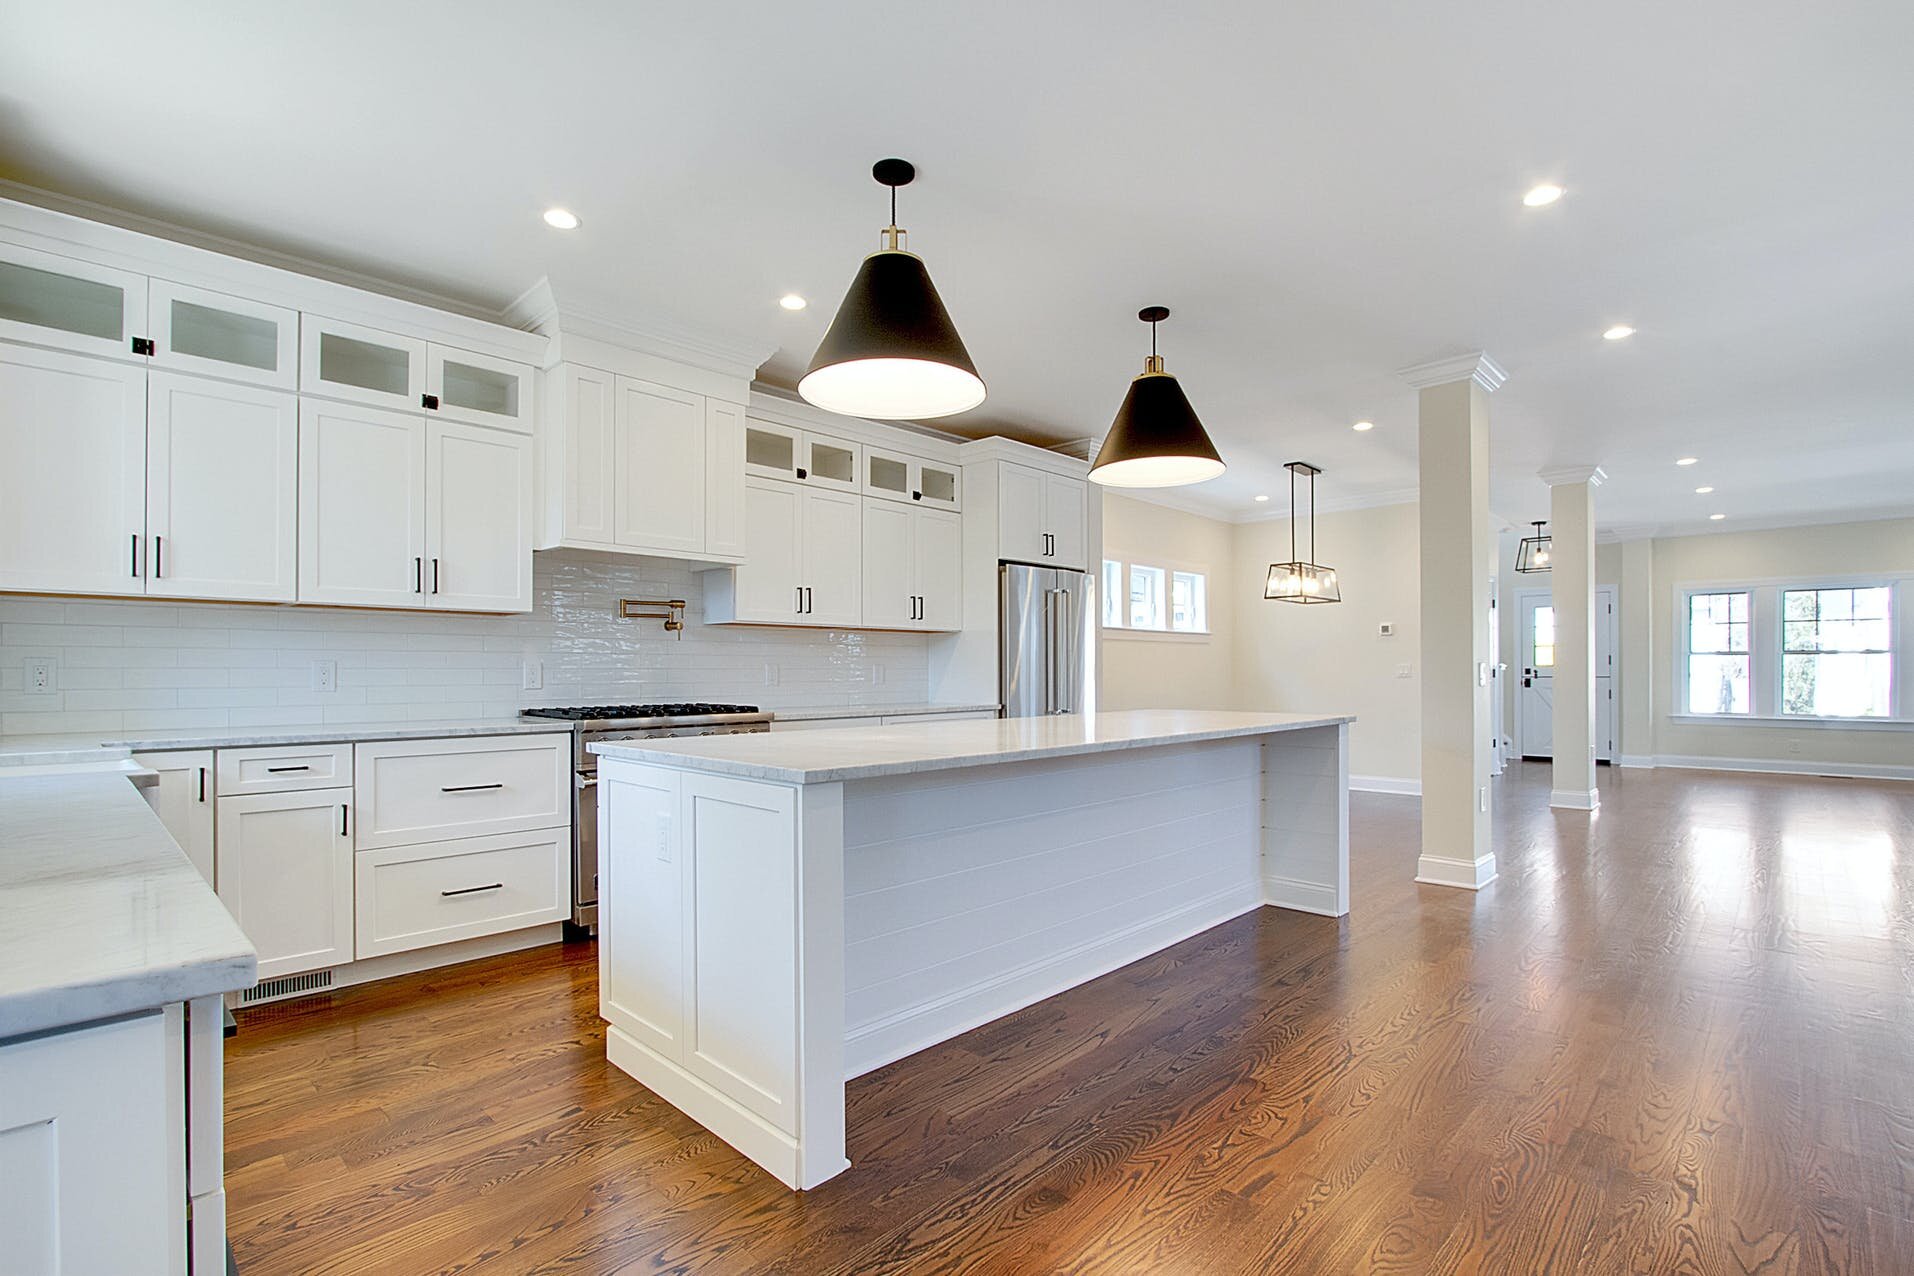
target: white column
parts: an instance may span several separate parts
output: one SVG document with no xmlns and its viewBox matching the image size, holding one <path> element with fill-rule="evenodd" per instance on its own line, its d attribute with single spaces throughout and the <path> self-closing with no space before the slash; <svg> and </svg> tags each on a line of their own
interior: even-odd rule
<svg viewBox="0 0 1914 1276">
<path fill-rule="evenodd" d="M 1488 397 L 1507 377 L 1495 363 L 1480 352 L 1402 370 L 1401 376 L 1419 391 L 1421 694 L 1422 845 L 1416 873 L 1419 882 L 1477 889 L 1497 875 L 1490 830 L 1491 737 L 1495 722 L 1489 670 L 1489 574 L 1495 557 L 1488 508 Z"/>
<path fill-rule="evenodd" d="M 1593 491 L 1606 477 L 1598 466 L 1555 467 L 1539 472 L 1551 491 L 1550 581 L 1556 643 L 1552 682 L 1552 807 L 1593 811 L 1600 805 L 1595 772 L 1596 673 L 1594 666 L 1595 549 Z"/>
<path fill-rule="evenodd" d="M 1616 692 L 1620 707 L 1620 755 L 1616 762 L 1623 767 L 1653 767 L 1655 751 L 1652 659 L 1655 618 L 1653 579 L 1654 565 L 1654 542 L 1647 538 L 1622 544 L 1622 576 L 1619 603 L 1619 628 L 1616 657 L 1617 667 L 1611 679 L 1617 686 Z"/>
</svg>

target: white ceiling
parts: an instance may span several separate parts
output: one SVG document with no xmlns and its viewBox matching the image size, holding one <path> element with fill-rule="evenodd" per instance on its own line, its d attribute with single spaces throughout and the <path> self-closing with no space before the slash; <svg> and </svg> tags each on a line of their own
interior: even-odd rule
<svg viewBox="0 0 1914 1276">
<path fill-rule="evenodd" d="M 779 345 L 765 379 L 793 382 L 886 214 L 870 162 L 897 153 L 920 167 L 900 210 L 992 392 L 987 404 L 949 426 L 1051 442 L 1101 435 L 1147 347 L 1139 305 L 1171 306 L 1162 349 L 1232 467 L 1226 477 L 1181 494 L 1228 518 L 1281 510 L 1285 460 L 1320 463 L 1323 507 L 1409 496 L 1415 485 L 1414 398 L 1394 370 L 1443 355 L 1482 348 L 1511 374 L 1493 401 L 1494 508 L 1511 521 L 1547 512 L 1538 468 L 1601 463 L 1598 517 L 1610 534 L 1877 515 L 1914 509 L 1914 23 L 1906 0 L 1384 4 L 788 4 L 298 2 L 135 4 L 0 0 L 0 176 L 497 309 L 544 274 L 652 313 Z M 1524 209 L 1522 191 L 1546 179 L 1568 188 L 1554 208 Z M 585 224 L 567 235 L 540 223 L 547 205 L 570 206 Z M 798 315 L 776 306 L 786 290 L 812 299 Z M 1629 342 L 1600 340 L 1617 321 L 1640 328 Z"/>
</svg>

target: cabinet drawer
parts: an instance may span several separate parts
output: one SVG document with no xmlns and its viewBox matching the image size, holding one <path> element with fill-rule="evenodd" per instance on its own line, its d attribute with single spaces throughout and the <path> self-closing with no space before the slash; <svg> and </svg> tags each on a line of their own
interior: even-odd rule
<svg viewBox="0 0 1914 1276">
<path fill-rule="evenodd" d="M 356 746 L 356 848 L 361 851 L 449 839 L 570 827 L 573 790 L 569 735 L 521 735 L 513 736 L 365 743 Z"/>
<path fill-rule="evenodd" d="M 237 749 L 220 749 L 216 751 L 217 793 L 221 796 L 294 791 L 345 786 L 353 782 L 353 746 L 348 743 L 295 746 L 277 746 Z"/>
<path fill-rule="evenodd" d="M 563 830 L 546 830 L 528 834 L 506 834 L 360 852 L 356 857 L 356 957 L 362 959 L 562 920 L 570 916 L 569 834 Z"/>
</svg>

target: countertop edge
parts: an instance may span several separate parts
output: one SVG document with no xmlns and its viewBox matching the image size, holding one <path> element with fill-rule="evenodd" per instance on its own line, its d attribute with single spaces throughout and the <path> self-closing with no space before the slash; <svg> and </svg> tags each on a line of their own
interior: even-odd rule
<svg viewBox="0 0 1914 1276">
<path fill-rule="evenodd" d="M 76 984 L 49 986 L 9 997 L 4 1010 L 0 1010 L 0 1045 L 19 1037 L 79 1029 L 103 1020 L 160 1009 L 167 1005 L 247 989 L 257 984 L 257 958 L 252 955 L 232 955 L 135 975 L 123 975 Z"/>
</svg>

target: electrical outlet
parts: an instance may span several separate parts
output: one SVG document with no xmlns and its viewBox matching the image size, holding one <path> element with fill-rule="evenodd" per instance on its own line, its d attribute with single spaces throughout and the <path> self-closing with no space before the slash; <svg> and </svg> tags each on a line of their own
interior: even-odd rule
<svg viewBox="0 0 1914 1276">
<path fill-rule="evenodd" d="M 1486 785 L 1479 787 L 1479 810 L 1483 812 L 1487 812 L 1489 808 L 1488 796 L 1489 791 Z"/>
<path fill-rule="evenodd" d="M 53 658 L 32 658 L 25 661 L 24 688 L 27 694 L 52 694 L 58 690 L 57 661 Z"/>
<path fill-rule="evenodd" d="M 1386 638 L 1394 636 L 1395 632 L 1395 625 L 1391 622 L 1381 622 L 1378 626 L 1378 636 L 1382 638 Z"/>
<path fill-rule="evenodd" d="M 312 689 L 317 692 L 328 693 L 337 691 L 337 660 L 326 659 L 312 662 Z"/>
<path fill-rule="evenodd" d="M 1410 663 L 1402 663 L 1397 665 L 1396 670 L 1396 677 L 1400 679 L 1410 679 L 1413 675 L 1413 665 Z"/>
<path fill-rule="evenodd" d="M 775 663 L 767 662 L 764 666 L 764 685 L 768 687 L 779 685 L 779 668 Z"/>
<path fill-rule="evenodd" d="M 1790 755 L 1799 755 L 1801 751 L 1801 745 L 1799 739 L 1789 739 L 1787 742 L 1787 750 Z"/>
<path fill-rule="evenodd" d="M 870 680 L 872 685 L 882 685 L 885 680 L 885 666 L 880 663 L 871 666 L 871 676 Z"/>
<path fill-rule="evenodd" d="M 542 689 L 543 685 L 543 673 L 542 662 L 538 660 L 525 660 L 522 665 L 521 690 L 534 691 Z"/>
<path fill-rule="evenodd" d="M 670 863 L 673 858 L 672 815 L 662 812 L 656 815 L 656 854 L 659 862 Z"/>
</svg>

